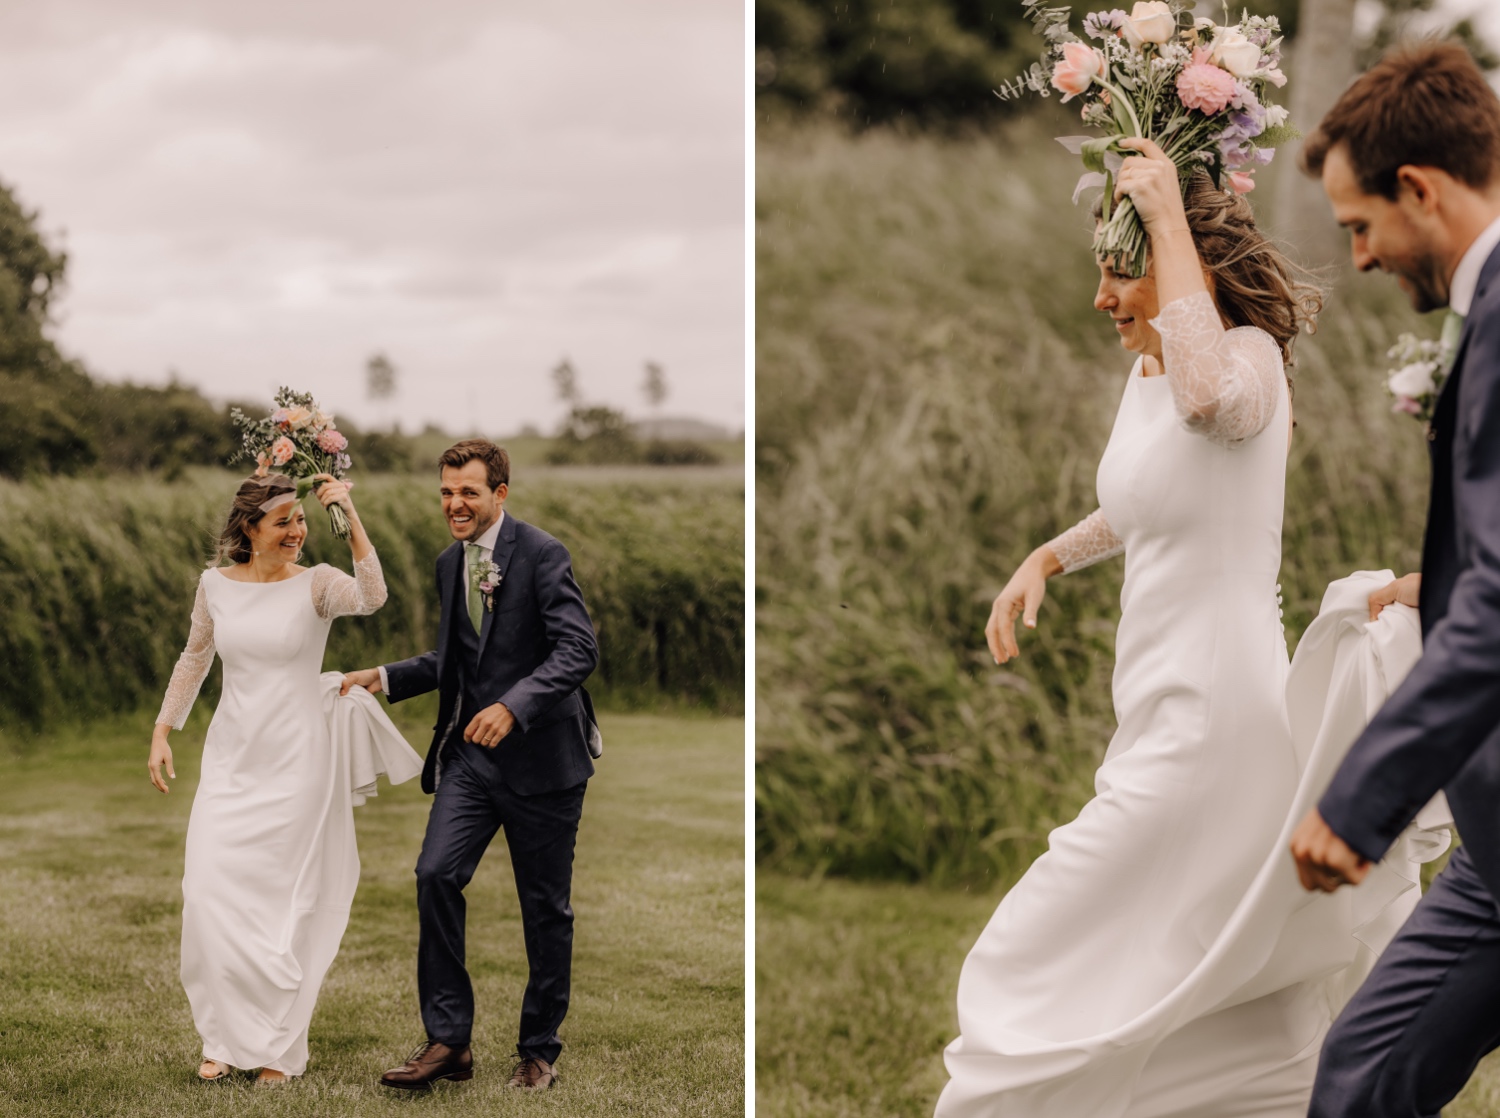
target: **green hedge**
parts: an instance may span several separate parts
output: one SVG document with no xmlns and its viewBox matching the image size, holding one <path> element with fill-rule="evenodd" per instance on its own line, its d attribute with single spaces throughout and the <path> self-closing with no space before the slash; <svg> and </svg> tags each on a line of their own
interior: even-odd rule
<svg viewBox="0 0 1500 1118">
<path fill-rule="evenodd" d="M 204 470 L 172 483 L 150 478 L 52 479 L 23 483 L 0 482 L 0 725 L 12 736 L 60 720 L 157 705 L 188 631 L 193 590 L 238 479 L 228 472 Z M 601 643 L 601 663 L 589 686 L 601 700 L 621 706 L 679 701 L 731 712 L 742 706 L 744 664 L 743 487 L 735 484 L 605 484 L 544 480 L 517 486 L 506 508 L 551 533 L 567 544 Z M 440 514 L 434 478 L 380 476 L 364 478 L 355 493 L 363 518 L 380 555 L 390 593 L 388 604 L 371 617 L 342 619 L 333 626 L 325 664 L 330 668 L 367 666 L 431 648 L 437 625 L 433 563 L 449 539 Z M 329 536 L 326 517 L 314 506 L 305 560 L 351 568 L 347 546 Z M 204 694 L 216 694 L 217 666 Z"/>
</svg>

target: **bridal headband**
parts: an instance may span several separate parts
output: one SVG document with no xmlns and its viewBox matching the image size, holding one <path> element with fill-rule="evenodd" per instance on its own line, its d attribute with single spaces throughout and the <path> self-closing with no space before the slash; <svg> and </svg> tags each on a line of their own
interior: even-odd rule
<svg viewBox="0 0 1500 1118">
<path fill-rule="evenodd" d="M 268 513 L 274 509 L 286 504 L 296 502 L 297 497 L 295 492 L 285 492 L 267 500 L 259 506 L 259 510 L 264 513 Z"/>
</svg>

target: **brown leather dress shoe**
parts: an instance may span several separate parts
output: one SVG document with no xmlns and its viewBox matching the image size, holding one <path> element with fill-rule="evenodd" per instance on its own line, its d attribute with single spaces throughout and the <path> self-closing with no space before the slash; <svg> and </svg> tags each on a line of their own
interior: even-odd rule
<svg viewBox="0 0 1500 1118">
<path fill-rule="evenodd" d="M 427 1090 L 438 1080 L 467 1081 L 473 1077 L 471 1050 L 469 1046 L 451 1047 L 438 1042 L 429 1041 L 417 1047 L 401 1067 L 390 1069 L 381 1076 L 380 1083 L 388 1087 L 406 1090 Z"/>
<path fill-rule="evenodd" d="M 506 1087 L 529 1091 L 548 1089 L 557 1081 L 558 1077 L 553 1065 L 542 1059 L 534 1057 L 523 1057 L 518 1054 L 518 1063 Z"/>
</svg>

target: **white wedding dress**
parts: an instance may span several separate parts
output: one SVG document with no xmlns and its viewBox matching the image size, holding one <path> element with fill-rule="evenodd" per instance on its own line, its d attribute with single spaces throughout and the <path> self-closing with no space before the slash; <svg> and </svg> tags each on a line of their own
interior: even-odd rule
<svg viewBox="0 0 1500 1118">
<path fill-rule="evenodd" d="M 307 1029 L 322 981 L 339 948 L 359 877 L 352 808 L 373 792 L 377 772 L 397 783 L 418 773 L 422 764 L 369 693 L 358 687 L 339 697 L 340 673 L 319 673 L 332 618 L 374 612 L 387 597 L 378 559 L 373 553 L 355 564 L 356 578 L 322 564 L 273 584 L 234 581 L 217 568 L 203 572 L 194 602 L 190 638 L 173 674 L 158 722 L 181 729 L 217 651 L 224 665 L 222 695 L 205 739 L 201 773 L 186 836 L 181 974 L 205 1057 L 238 1068 L 270 1068 L 292 1076 L 303 1074 L 308 1060 Z"/>
<path fill-rule="evenodd" d="M 1146 377 L 1133 368 L 1098 475 L 1100 510 L 1052 544 L 1067 571 L 1124 551 L 1125 571 L 1112 691 L 1119 726 L 1096 777 L 1096 794 L 1074 821 L 1051 832 L 1048 849 L 1007 894 L 962 967 L 958 997 L 960 1035 L 944 1054 L 951 1078 L 937 1106 L 938 1118 L 1304 1118 L 1322 1038 L 1338 1006 L 1416 899 L 1416 860 L 1437 856 L 1445 841 L 1411 842 L 1392 853 L 1401 870 L 1376 873 L 1360 891 L 1317 897 L 1301 892 L 1287 847 L 1291 830 L 1317 798 L 1369 710 L 1329 720 L 1310 697 L 1295 735 L 1287 710 L 1288 661 L 1277 586 L 1290 403 L 1278 345 L 1257 328 L 1225 330 L 1207 293 L 1166 305 L 1153 323 L 1162 337 L 1165 375 Z"/>
</svg>

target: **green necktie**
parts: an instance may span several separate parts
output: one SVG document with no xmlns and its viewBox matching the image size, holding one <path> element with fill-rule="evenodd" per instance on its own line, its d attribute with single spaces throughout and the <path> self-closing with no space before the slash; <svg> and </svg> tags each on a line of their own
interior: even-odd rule
<svg viewBox="0 0 1500 1118">
<path fill-rule="evenodd" d="M 482 630 L 482 601 L 475 569 L 482 560 L 482 548 L 477 543 L 465 542 L 465 549 L 468 593 L 467 600 L 469 617 L 476 633 Z"/>
<path fill-rule="evenodd" d="M 1465 317 L 1450 308 L 1444 320 L 1439 340 L 1448 348 L 1443 363 L 1442 370 L 1445 376 L 1451 370 L 1465 321 Z"/>
</svg>

